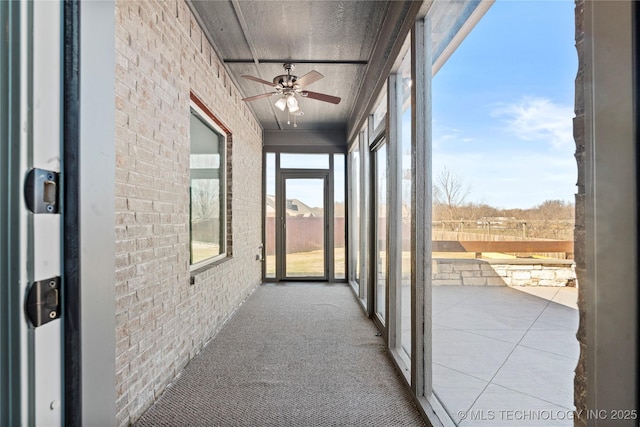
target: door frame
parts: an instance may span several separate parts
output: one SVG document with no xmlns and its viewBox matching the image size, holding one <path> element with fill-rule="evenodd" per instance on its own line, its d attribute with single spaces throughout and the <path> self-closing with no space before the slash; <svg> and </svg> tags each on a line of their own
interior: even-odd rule
<svg viewBox="0 0 640 427">
<path fill-rule="evenodd" d="M 333 276 L 333 265 L 334 259 L 333 250 L 333 213 L 333 189 L 331 176 L 332 164 L 331 156 L 330 169 L 280 169 L 277 174 L 276 183 L 276 279 L 283 281 L 329 281 Z M 316 276 L 302 277 L 287 277 L 286 272 L 286 183 L 288 179 L 323 179 L 324 225 L 324 274 L 321 278 Z"/>
<path fill-rule="evenodd" d="M 388 147 L 388 139 L 386 133 L 386 129 L 382 128 L 375 133 L 375 137 L 369 146 L 369 185 L 370 203 L 369 216 L 371 236 L 369 243 L 370 260 L 369 273 L 370 280 L 369 280 L 370 310 L 370 316 L 386 340 L 388 335 L 388 324 L 389 306 L 388 301 L 389 295 L 388 276 L 388 258 L 387 261 L 387 268 L 385 274 L 385 287 L 384 292 L 385 296 L 384 319 L 380 318 L 376 309 L 378 302 L 377 287 L 378 283 L 377 258 L 377 240 L 379 225 L 377 214 L 378 193 L 377 188 L 377 173 L 378 161 L 376 158 L 378 151 L 384 146 Z M 383 191 L 387 192 L 387 186 L 385 183 Z M 388 239 L 388 229 L 386 233 L 385 239 Z M 385 168 L 387 167 L 385 160 Z"/>
<path fill-rule="evenodd" d="M 68 319 L 60 314 L 64 307 L 63 251 L 62 246 L 64 208 L 60 186 L 65 181 L 60 169 L 64 166 L 63 149 L 63 82 L 65 84 L 63 40 L 74 25 L 64 20 L 66 9 L 62 2 L 15 2 L 2 5 L 0 16 L 7 29 L 2 40 L 2 53 L 13 60 L 0 70 L 2 97 L 3 150 L 0 213 L 2 239 L 0 277 L 2 284 L 0 328 L 0 339 L 3 349 L 0 359 L 0 398 L 0 425 L 65 425 L 64 405 L 68 402 L 63 390 L 66 385 L 63 373 L 65 358 L 64 329 Z M 44 192 L 48 187 L 46 208 L 30 196 Z"/>
</svg>

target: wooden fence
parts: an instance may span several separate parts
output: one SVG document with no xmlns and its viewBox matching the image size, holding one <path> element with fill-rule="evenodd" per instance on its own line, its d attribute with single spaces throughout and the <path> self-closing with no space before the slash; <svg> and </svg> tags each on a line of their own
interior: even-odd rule
<svg viewBox="0 0 640 427">
<path fill-rule="evenodd" d="M 492 252 L 512 254 L 519 256 L 531 254 L 536 254 L 551 258 L 562 257 L 566 259 L 573 259 L 573 241 L 567 240 L 547 240 L 509 236 L 433 230 L 433 240 L 432 248 L 433 252 L 468 252 L 475 253 L 477 258 L 481 257 L 483 252 Z M 287 253 L 302 252 L 316 250 L 323 247 L 323 218 L 287 218 L 287 223 L 289 239 L 287 246 Z M 266 220 L 266 255 L 275 255 L 275 218 L 269 216 Z M 334 233 L 335 247 L 344 247 L 345 217 L 336 217 Z M 410 223 L 402 223 L 402 251 L 411 251 L 410 238 Z M 384 226 L 384 218 L 379 225 Z"/>
<path fill-rule="evenodd" d="M 432 241 L 432 252 L 471 252 L 476 254 L 476 258 L 480 258 L 483 252 L 512 253 L 520 254 L 525 253 L 564 253 L 566 259 L 573 259 L 574 245 L 574 241 L 540 240 L 533 240 L 529 241 Z"/>
</svg>

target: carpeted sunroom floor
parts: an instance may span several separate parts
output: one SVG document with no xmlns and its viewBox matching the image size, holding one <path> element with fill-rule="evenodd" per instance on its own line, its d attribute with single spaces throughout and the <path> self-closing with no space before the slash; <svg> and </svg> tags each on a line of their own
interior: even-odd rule
<svg viewBox="0 0 640 427">
<path fill-rule="evenodd" d="M 289 284 L 283 285 L 260 286 L 242 305 L 217 335 L 188 365 L 176 381 L 169 386 L 160 398 L 137 422 L 137 426 L 424 426 L 417 409 L 385 349 L 384 343 L 373 324 L 364 314 L 347 285 Z"/>
</svg>

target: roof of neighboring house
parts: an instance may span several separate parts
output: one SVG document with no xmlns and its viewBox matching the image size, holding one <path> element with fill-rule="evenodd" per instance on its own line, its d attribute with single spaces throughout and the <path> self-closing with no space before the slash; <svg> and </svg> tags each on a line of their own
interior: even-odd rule
<svg viewBox="0 0 640 427">
<path fill-rule="evenodd" d="M 287 199 L 286 215 L 294 217 L 315 217 L 322 216 L 324 212 L 324 209 L 319 207 L 311 207 L 298 199 Z M 269 218 L 275 216 L 276 209 L 275 200 L 275 196 L 271 195 L 267 195 L 266 200 L 266 214 Z"/>
</svg>

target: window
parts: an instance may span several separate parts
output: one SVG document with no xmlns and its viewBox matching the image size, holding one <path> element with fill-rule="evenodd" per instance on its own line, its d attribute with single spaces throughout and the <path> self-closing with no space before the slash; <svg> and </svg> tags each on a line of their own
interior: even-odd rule
<svg viewBox="0 0 640 427">
<path fill-rule="evenodd" d="M 379 127 L 384 121 L 386 117 L 387 111 L 387 89 L 386 84 L 381 90 L 381 94 L 378 103 L 373 112 L 373 118 L 372 116 L 373 124 L 373 131 L 378 131 Z M 377 134 L 379 132 L 373 132 Z"/>
<path fill-rule="evenodd" d="M 264 216 L 265 240 L 264 244 L 265 256 L 265 271 L 264 273 L 266 278 L 276 278 L 276 232 L 277 228 L 276 223 L 276 153 L 266 153 L 265 164 L 265 199 Z"/>
<path fill-rule="evenodd" d="M 349 209 L 350 215 L 348 216 L 350 237 L 349 252 L 349 280 L 359 295 L 360 271 L 360 157 L 359 147 L 357 143 L 349 155 L 350 167 L 350 176 L 348 198 L 349 196 Z"/>
<path fill-rule="evenodd" d="M 280 156 L 280 167 L 284 169 L 290 168 L 293 169 L 329 169 L 329 154 L 302 154 L 282 153 Z"/>
<path fill-rule="evenodd" d="M 226 181 L 227 173 L 227 154 L 226 149 L 227 135 L 213 120 L 207 112 L 195 105 L 192 105 L 190 120 L 191 149 L 190 154 L 190 257 L 192 266 L 199 267 L 211 261 L 222 258 L 227 255 L 227 219 L 226 215 L 227 203 Z"/>
<path fill-rule="evenodd" d="M 334 168 L 333 170 L 334 178 L 334 251 L 335 255 L 334 260 L 334 279 L 345 279 L 346 250 L 345 239 L 346 226 L 345 222 L 346 218 L 345 181 L 345 154 L 334 154 Z"/>
<path fill-rule="evenodd" d="M 401 259 L 400 263 L 401 279 L 401 285 L 398 292 L 401 302 L 399 306 L 401 312 L 399 334 L 401 347 L 409 358 L 411 357 L 411 308 L 413 304 L 411 296 L 411 222 L 412 202 L 411 198 L 412 190 L 412 171 L 411 150 L 412 138 L 411 117 L 412 113 L 411 74 L 411 52 L 407 51 L 403 59 L 398 74 L 399 80 L 397 90 L 401 91 L 402 106 L 396 106 L 401 110 L 394 113 L 399 115 L 400 137 L 401 153 L 400 151 L 398 178 L 401 183 L 401 193 L 400 197 L 401 209 L 401 223 L 399 228 L 401 247 Z"/>
</svg>

